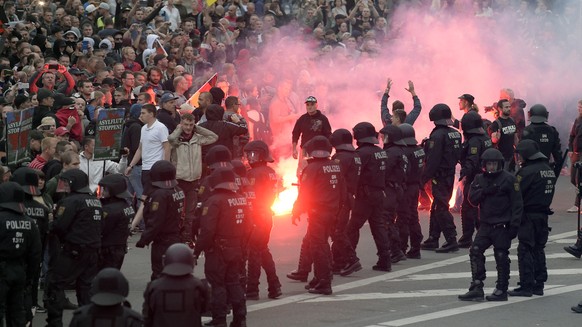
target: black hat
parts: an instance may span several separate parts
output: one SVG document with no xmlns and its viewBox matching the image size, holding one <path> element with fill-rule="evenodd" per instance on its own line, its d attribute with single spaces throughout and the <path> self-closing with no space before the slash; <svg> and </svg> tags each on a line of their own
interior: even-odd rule
<svg viewBox="0 0 582 327">
<path fill-rule="evenodd" d="M 305 101 L 305 103 L 309 103 L 312 102 L 317 103 L 317 99 L 313 96 L 308 96 Z"/>
<path fill-rule="evenodd" d="M 0 208 L 2 208 L 14 211 L 20 214 L 24 213 L 24 206 L 23 204 L 25 196 L 25 193 L 20 185 L 15 182 L 5 182 L 0 184 Z"/>
<path fill-rule="evenodd" d="M 171 276 L 182 276 L 191 274 L 193 270 L 194 266 L 194 256 L 192 251 L 186 244 L 180 243 L 176 243 L 167 248 L 163 259 L 164 267 L 161 273 Z"/>
<path fill-rule="evenodd" d="M 30 130 L 29 134 L 30 140 L 34 140 L 41 141 L 44 139 L 44 135 L 41 131 L 37 130 Z"/>
<path fill-rule="evenodd" d="M 461 122 L 461 127 L 464 133 L 481 134 L 485 134 L 483 127 L 483 122 L 481 117 L 476 111 L 470 111 L 463 115 Z"/>
<path fill-rule="evenodd" d="M 35 170 L 27 167 L 21 167 L 16 170 L 12 175 L 11 180 L 19 184 L 23 189 L 26 194 L 33 195 L 40 195 L 41 193 L 38 187 L 39 179 L 38 175 Z"/>
<path fill-rule="evenodd" d="M 89 180 L 87 174 L 79 169 L 72 169 L 67 171 L 60 175 L 59 179 L 66 181 L 69 185 L 71 192 L 79 193 L 83 193 L 90 194 L 91 192 L 89 185 Z"/>
<path fill-rule="evenodd" d="M 429 117 L 430 121 L 433 121 L 435 125 L 440 125 L 449 126 L 454 124 L 451 118 L 452 114 L 449 106 L 445 104 L 441 103 L 433 106 L 429 113 Z"/>
<path fill-rule="evenodd" d="M 353 139 L 352 135 L 349 130 L 341 128 L 343 129 L 338 129 L 333 132 L 330 137 L 330 142 L 335 149 L 338 150 L 355 151 L 353 144 Z"/>
<path fill-rule="evenodd" d="M 329 139 L 323 136 L 315 136 L 305 144 L 303 148 L 304 148 L 308 155 L 309 156 L 315 158 L 327 158 L 331 155 L 332 147 L 331 143 L 330 143 Z"/>
<path fill-rule="evenodd" d="M 353 134 L 355 139 L 360 143 L 365 143 L 378 144 L 379 142 L 378 138 L 378 134 L 375 129 L 375 128 L 371 123 L 367 122 L 362 122 L 355 125 L 353 129 Z"/>
<path fill-rule="evenodd" d="M 39 103 L 43 100 L 50 97 L 54 98 L 55 97 L 53 93 L 49 90 L 45 88 L 40 88 L 37 93 L 37 99 Z"/>
<path fill-rule="evenodd" d="M 474 99 L 476 98 L 470 94 L 464 94 L 460 96 L 459 95 L 458 99 L 463 99 L 469 102 L 471 105 L 474 104 Z"/>
<path fill-rule="evenodd" d="M 84 72 L 77 68 L 72 68 L 68 70 L 71 75 L 83 75 L 84 73 Z"/>
<path fill-rule="evenodd" d="M 383 127 L 380 131 L 380 133 L 388 136 L 388 139 L 389 143 L 399 145 L 406 145 L 402 139 L 402 132 L 400 128 L 396 126 L 391 124 L 387 124 L 387 125 Z"/>
<path fill-rule="evenodd" d="M 167 189 L 171 189 L 177 186 L 176 175 L 176 169 L 174 165 L 170 162 L 165 160 L 161 160 L 156 162 L 151 168 L 150 172 L 152 183 L 152 185 L 162 188 Z"/>
<path fill-rule="evenodd" d="M 90 299 L 94 304 L 101 306 L 111 306 L 121 304 L 129 294 L 129 283 L 122 273 L 117 268 L 104 268 L 94 278 L 91 285 L 91 293 L 92 295 Z"/>
<path fill-rule="evenodd" d="M 236 183 L 236 177 L 234 171 L 230 168 L 221 167 L 214 170 L 211 174 L 209 179 L 210 183 L 210 187 L 213 189 L 223 189 L 233 191 L 237 191 L 238 187 Z"/>
<path fill-rule="evenodd" d="M 261 140 L 255 140 L 248 143 L 244 146 L 244 152 L 251 152 L 255 151 L 261 154 L 259 160 L 261 161 L 270 162 L 274 162 L 274 160 L 271 155 L 270 152 L 268 145 L 263 141 Z"/>
<path fill-rule="evenodd" d="M 53 106 L 58 109 L 59 109 L 66 106 L 70 106 L 74 104 L 75 104 L 75 100 L 69 97 L 68 97 L 61 93 L 56 93 L 54 97 L 55 99 L 54 105 Z"/>
<path fill-rule="evenodd" d="M 27 101 L 28 101 L 28 96 L 27 96 L 23 94 L 17 94 L 14 100 L 14 105 L 17 109 L 18 108 L 24 103 Z"/>
<path fill-rule="evenodd" d="M 133 198 L 132 195 L 128 192 L 127 188 L 128 188 L 126 179 L 123 175 L 119 174 L 111 174 L 104 177 L 99 181 L 98 186 L 106 187 L 110 195 L 123 199 Z"/>
<path fill-rule="evenodd" d="M 544 105 L 540 104 L 535 104 L 530 108 L 528 112 L 529 120 L 533 123 L 540 123 L 547 122 L 549 114 L 547 109 Z"/>
<path fill-rule="evenodd" d="M 530 139 L 522 139 L 518 144 L 515 151 L 525 159 L 528 160 L 534 160 L 543 158 L 546 159 L 548 158 L 544 154 L 540 152 L 540 149 L 538 143 Z"/>
<path fill-rule="evenodd" d="M 221 167 L 225 167 L 230 169 L 234 169 L 231 163 L 232 157 L 230 150 L 226 146 L 222 145 L 216 145 L 211 148 L 208 151 L 205 158 L 206 164 L 212 169 L 216 169 Z"/>
<path fill-rule="evenodd" d="M 415 131 L 412 125 L 405 123 L 398 125 L 402 133 L 402 141 L 407 145 L 416 145 L 419 143 L 418 142 L 415 137 Z"/>
</svg>

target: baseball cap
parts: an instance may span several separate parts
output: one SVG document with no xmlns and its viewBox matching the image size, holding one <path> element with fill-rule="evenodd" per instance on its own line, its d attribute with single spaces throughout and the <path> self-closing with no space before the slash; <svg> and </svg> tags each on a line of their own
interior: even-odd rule
<svg viewBox="0 0 582 327">
<path fill-rule="evenodd" d="M 40 88 L 37 93 L 37 98 L 38 102 L 40 102 L 45 99 L 50 97 L 54 98 L 54 94 L 49 90 L 44 88 Z"/>
<path fill-rule="evenodd" d="M 61 127 L 63 126 L 59 127 L 55 130 L 55 135 L 58 136 L 62 136 L 68 134 L 70 134 L 69 130 L 65 127 Z"/>
<path fill-rule="evenodd" d="M 96 11 L 97 9 L 95 5 L 91 4 L 89 5 L 88 5 L 85 9 L 87 13 L 92 13 Z"/>
<path fill-rule="evenodd" d="M 178 99 L 179 98 L 173 95 L 175 94 L 170 93 L 166 93 L 162 95 L 160 102 L 162 104 L 166 102 Z"/>
<path fill-rule="evenodd" d="M 464 94 L 460 96 L 459 95 L 458 99 L 463 99 L 467 101 L 472 104 L 474 103 L 474 99 L 476 98 L 470 94 Z"/>
<path fill-rule="evenodd" d="M 312 102 L 317 102 L 317 99 L 313 96 L 308 96 L 305 101 L 305 103 Z"/>
<path fill-rule="evenodd" d="M 110 8 L 110 7 L 107 3 L 103 3 L 103 2 L 99 4 L 99 8 L 102 9 L 109 10 Z"/>
</svg>

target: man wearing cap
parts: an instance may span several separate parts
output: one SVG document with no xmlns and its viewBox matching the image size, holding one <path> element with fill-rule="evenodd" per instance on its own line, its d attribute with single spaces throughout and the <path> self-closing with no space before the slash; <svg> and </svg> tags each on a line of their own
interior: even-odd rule
<svg viewBox="0 0 582 327">
<path fill-rule="evenodd" d="M 29 136 L 30 137 L 29 141 L 29 145 L 30 161 L 32 161 L 37 155 L 41 154 L 42 150 L 41 149 L 41 143 L 44 138 L 44 136 L 41 131 L 35 130 L 34 129 L 30 131 Z"/>
<path fill-rule="evenodd" d="M 125 300 L 129 294 L 129 283 L 123 274 L 118 270 L 114 268 L 107 268 L 100 271 L 95 277 L 91 284 L 91 303 L 83 306 L 74 312 L 69 327 L 80 327 L 91 326 L 98 321 L 111 321 L 127 327 L 138 327 L 143 326 L 143 320 L 140 314 L 125 305 Z"/>
<path fill-rule="evenodd" d="M 110 5 L 104 2 L 101 2 L 97 8 L 100 17 L 97 20 L 96 25 L 99 30 L 103 29 L 105 27 L 105 23 L 104 22 L 106 18 L 111 18 L 114 22 L 115 18 L 112 15 L 110 11 Z"/>
<path fill-rule="evenodd" d="M 37 96 L 38 106 L 34 110 L 33 116 L 32 129 L 37 129 L 41 124 L 41 120 L 45 117 L 49 116 L 55 118 L 56 122 L 56 116 L 52 109 L 55 100 L 54 95 L 50 90 L 44 88 L 38 89 Z"/>
<path fill-rule="evenodd" d="M 157 113 L 157 119 L 167 127 L 169 134 L 173 133 L 176 128 L 180 123 L 180 116 L 176 109 L 176 99 L 179 99 L 171 93 L 167 92 L 161 97 L 160 104 L 160 108 Z"/>
<path fill-rule="evenodd" d="M 154 57 L 154 65 L 160 70 L 162 75 L 161 78 L 161 83 L 162 83 L 168 80 L 168 60 L 166 55 L 164 54 L 156 54 Z"/>
<path fill-rule="evenodd" d="M 59 141 L 69 141 L 70 134 L 69 130 L 65 127 L 61 126 L 62 127 L 58 127 L 55 131 L 55 136 Z"/>
<path fill-rule="evenodd" d="M 299 176 L 302 170 L 308 164 L 302 159 L 306 156 L 303 150 L 303 146 L 314 137 L 320 135 L 329 138 L 331 135 L 331 126 L 326 116 L 321 113 L 317 108 L 317 100 L 314 96 L 310 96 L 305 99 L 306 113 L 300 116 L 296 122 L 292 131 L 292 151 L 294 159 L 299 159 L 299 162 L 297 174 Z M 300 156 L 298 152 L 297 147 L 300 136 L 301 140 L 300 146 L 302 150 Z"/>
</svg>

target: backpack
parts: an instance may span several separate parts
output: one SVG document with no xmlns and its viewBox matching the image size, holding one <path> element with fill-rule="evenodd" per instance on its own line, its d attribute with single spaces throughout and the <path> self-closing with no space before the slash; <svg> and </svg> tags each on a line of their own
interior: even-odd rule
<svg viewBox="0 0 582 327">
<path fill-rule="evenodd" d="M 260 140 L 264 141 L 267 145 L 271 145 L 273 140 L 272 132 L 265 119 L 263 114 L 256 110 L 250 110 L 247 114 L 250 122 L 252 123 L 252 130 L 253 140 Z"/>
</svg>

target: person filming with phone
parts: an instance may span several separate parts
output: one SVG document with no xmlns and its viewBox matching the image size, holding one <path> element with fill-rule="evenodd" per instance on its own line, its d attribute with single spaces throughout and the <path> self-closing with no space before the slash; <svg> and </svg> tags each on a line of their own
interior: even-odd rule
<svg viewBox="0 0 582 327">
<path fill-rule="evenodd" d="M 53 92 L 63 93 L 67 96 L 70 96 L 75 86 L 75 81 L 72 75 L 70 74 L 65 66 L 61 65 L 55 60 L 51 60 L 45 64 L 43 68 L 34 74 L 32 76 L 29 82 L 30 86 L 30 92 L 34 93 L 38 92 L 39 88 L 44 88 Z"/>
</svg>

